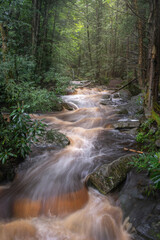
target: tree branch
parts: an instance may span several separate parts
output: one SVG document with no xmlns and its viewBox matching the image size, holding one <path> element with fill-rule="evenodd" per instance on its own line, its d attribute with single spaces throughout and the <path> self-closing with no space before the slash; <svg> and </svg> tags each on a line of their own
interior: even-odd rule
<svg viewBox="0 0 160 240">
<path fill-rule="evenodd" d="M 132 80 L 117 90 L 112 93 L 113 94 L 121 90 L 132 83 L 137 80 L 136 78 Z"/>
</svg>

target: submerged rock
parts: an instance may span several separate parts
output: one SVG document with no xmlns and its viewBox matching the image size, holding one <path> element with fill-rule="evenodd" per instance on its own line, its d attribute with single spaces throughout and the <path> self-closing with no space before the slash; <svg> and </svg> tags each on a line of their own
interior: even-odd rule
<svg viewBox="0 0 160 240">
<path fill-rule="evenodd" d="M 128 172 L 130 171 L 132 167 L 129 163 L 131 161 L 131 157 L 135 155 L 136 154 L 128 154 L 120 158 L 109 164 L 104 164 L 88 177 L 88 184 L 91 185 L 92 185 L 98 189 L 101 193 L 106 194 L 108 193 L 116 187 L 122 182 L 124 181 L 126 177 Z"/>
</svg>

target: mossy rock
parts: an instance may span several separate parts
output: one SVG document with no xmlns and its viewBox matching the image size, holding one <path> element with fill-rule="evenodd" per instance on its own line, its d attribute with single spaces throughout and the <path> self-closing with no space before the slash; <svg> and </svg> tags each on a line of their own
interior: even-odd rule
<svg viewBox="0 0 160 240">
<path fill-rule="evenodd" d="M 109 164 L 104 164 L 88 177 L 88 182 L 87 180 L 88 185 L 94 186 L 96 188 L 103 194 L 105 194 L 105 195 L 115 188 L 121 183 L 125 180 L 126 177 L 128 172 L 132 169 L 132 166 L 128 163 L 130 162 L 132 157 L 136 155 L 134 154 L 130 154 L 122 157 Z"/>
<path fill-rule="evenodd" d="M 70 142 L 68 138 L 62 133 L 56 130 L 52 129 L 50 130 L 49 130 L 45 133 L 43 137 L 40 137 L 38 143 L 35 144 L 37 147 L 45 149 L 51 149 L 62 148 L 70 144 Z"/>
</svg>

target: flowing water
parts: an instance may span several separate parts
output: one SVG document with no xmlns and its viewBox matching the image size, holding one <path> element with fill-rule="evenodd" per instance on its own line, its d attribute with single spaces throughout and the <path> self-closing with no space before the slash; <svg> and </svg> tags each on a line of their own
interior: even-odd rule
<svg viewBox="0 0 160 240">
<path fill-rule="evenodd" d="M 108 92 L 92 89 L 78 89 L 76 95 L 63 96 L 63 100 L 72 104 L 77 109 L 73 111 L 65 110 L 59 113 L 45 115 L 41 116 L 35 115 L 34 117 L 38 119 L 45 119 L 48 127 L 57 129 L 69 137 L 70 143 L 67 147 L 61 150 L 53 151 L 46 150 L 43 154 L 34 156 L 36 164 L 24 172 L 18 175 L 10 188 L 2 192 L 0 198 L 0 216 L 1 220 L 0 231 L 0 240 L 21 240 L 25 239 L 56 240 L 126 240 L 130 239 L 123 226 L 122 221 L 122 213 L 119 207 L 114 206 L 111 199 L 107 198 L 91 188 L 87 189 L 85 185 L 85 180 L 88 175 L 98 167 L 104 163 L 109 163 L 126 153 L 122 149 L 130 146 L 134 143 L 132 137 L 113 129 L 112 124 L 118 120 L 114 106 L 104 106 L 100 105 L 100 101 L 103 95 Z"/>
</svg>

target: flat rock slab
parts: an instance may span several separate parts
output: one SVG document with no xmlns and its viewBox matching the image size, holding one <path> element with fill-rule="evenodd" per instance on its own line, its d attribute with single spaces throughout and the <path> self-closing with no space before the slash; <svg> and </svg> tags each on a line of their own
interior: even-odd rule
<svg viewBox="0 0 160 240">
<path fill-rule="evenodd" d="M 140 124 L 140 121 L 138 120 L 131 120 L 127 119 L 129 120 L 121 119 L 123 120 L 120 120 L 117 122 L 113 124 L 113 127 L 116 129 L 127 129 L 134 128 L 138 128 Z"/>
<path fill-rule="evenodd" d="M 132 157 L 136 155 L 134 154 L 128 154 L 120 158 L 109 164 L 104 164 L 93 173 L 89 176 L 88 180 L 88 184 L 93 186 L 97 188 L 102 194 L 106 194 L 108 193 L 116 187 L 122 182 L 124 181 L 126 177 L 128 172 L 130 171 L 132 167 L 129 163 L 130 162 Z"/>
</svg>

